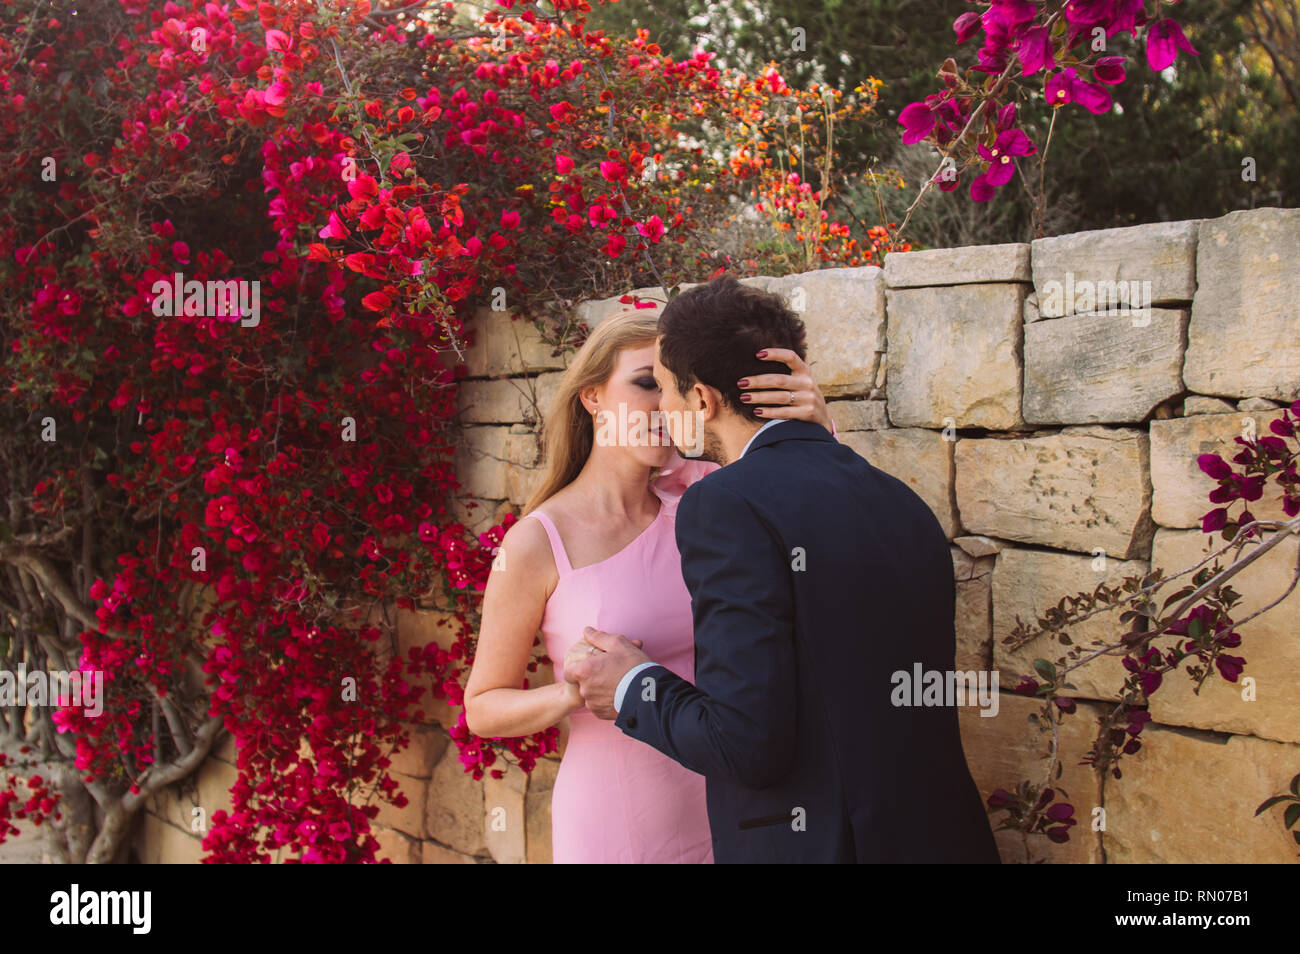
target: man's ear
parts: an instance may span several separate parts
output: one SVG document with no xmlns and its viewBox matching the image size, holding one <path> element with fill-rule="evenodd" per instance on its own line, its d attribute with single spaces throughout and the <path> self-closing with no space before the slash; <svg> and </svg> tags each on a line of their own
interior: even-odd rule
<svg viewBox="0 0 1300 954">
<path fill-rule="evenodd" d="M 715 388 L 708 386 L 696 381 L 688 398 L 687 405 L 688 410 L 698 411 L 703 422 L 711 422 L 717 419 L 722 412 L 723 405 L 721 393 Z"/>
</svg>

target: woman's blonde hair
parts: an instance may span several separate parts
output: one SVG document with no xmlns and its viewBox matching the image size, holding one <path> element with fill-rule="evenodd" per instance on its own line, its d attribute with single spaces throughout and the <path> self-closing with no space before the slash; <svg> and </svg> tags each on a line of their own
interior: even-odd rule
<svg viewBox="0 0 1300 954">
<path fill-rule="evenodd" d="M 527 500 L 520 516 L 531 512 L 577 477 L 589 456 L 594 444 L 594 420 L 580 400 L 580 393 L 588 387 L 604 385 L 612 376 L 620 353 L 624 350 L 653 344 L 658 334 L 658 310 L 641 309 L 621 312 L 605 319 L 592 331 L 561 377 L 553 402 L 544 412 L 542 440 L 545 472 L 541 485 Z"/>
</svg>

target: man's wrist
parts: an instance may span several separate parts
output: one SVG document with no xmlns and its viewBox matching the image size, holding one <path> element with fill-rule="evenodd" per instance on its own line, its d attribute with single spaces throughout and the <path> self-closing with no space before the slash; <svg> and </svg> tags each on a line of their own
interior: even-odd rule
<svg viewBox="0 0 1300 954">
<path fill-rule="evenodd" d="M 647 661 L 638 664 L 630 669 L 624 674 L 619 683 L 614 698 L 614 706 L 616 713 L 622 711 L 622 703 L 628 689 L 636 674 L 640 671 L 646 668 L 657 665 L 655 662 Z"/>
</svg>

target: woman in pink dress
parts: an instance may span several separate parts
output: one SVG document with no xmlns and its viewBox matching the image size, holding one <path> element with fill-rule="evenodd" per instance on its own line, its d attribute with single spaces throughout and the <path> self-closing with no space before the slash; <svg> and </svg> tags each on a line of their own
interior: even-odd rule
<svg viewBox="0 0 1300 954">
<path fill-rule="evenodd" d="M 545 420 L 544 443 L 547 467 L 542 484 L 526 503 L 523 518 L 506 533 L 485 590 L 476 655 L 465 694 L 467 725 L 483 738 L 521 737 L 569 720 L 569 734 L 552 794 L 553 863 L 712 863 L 713 857 L 703 778 L 586 710 L 576 685 L 564 681 L 564 660 L 570 649 L 591 651 L 582 638 L 584 626 L 626 635 L 658 662 L 689 681 L 695 679 L 692 604 L 682 577 L 674 526 L 677 502 L 687 487 L 719 465 L 681 456 L 651 414 L 658 410 L 659 390 L 651 373 L 658 311 L 629 311 L 606 319 L 592 332 L 565 372 Z M 764 416 L 820 421 L 834 432 L 823 399 L 796 353 L 773 348 L 768 359 L 788 364 L 792 375 L 754 375 L 749 386 Z M 533 641 L 540 628 L 556 671 L 554 684 L 521 690 Z M 637 421 L 639 412 L 652 421 L 649 431 L 630 430 L 612 441 L 618 422 Z"/>
</svg>

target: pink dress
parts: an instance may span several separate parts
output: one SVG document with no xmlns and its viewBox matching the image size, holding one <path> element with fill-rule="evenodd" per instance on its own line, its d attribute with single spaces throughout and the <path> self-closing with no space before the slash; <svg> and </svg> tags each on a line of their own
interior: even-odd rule
<svg viewBox="0 0 1300 954">
<path fill-rule="evenodd" d="M 601 720 L 584 708 L 570 714 L 570 734 L 552 793 L 553 863 L 713 863 L 704 777 L 685 768 L 652 747 L 626 735 L 611 721 Z M 541 628 L 558 679 L 563 679 L 563 657 L 587 626 L 641 640 L 648 657 L 691 682 L 694 678 L 693 620 L 689 593 L 683 581 L 674 527 L 677 503 L 687 486 L 719 465 L 675 455 L 650 484 L 662 505 L 651 525 L 623 549 L 599 563 L 573 569 L 554 523 L 541 510 L 533 511 L 548 533 L 560 579 L 546 606 Z"/>
</svg>

